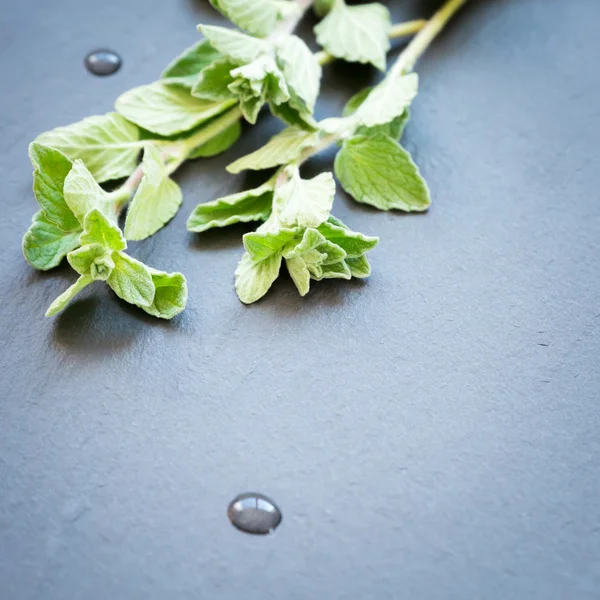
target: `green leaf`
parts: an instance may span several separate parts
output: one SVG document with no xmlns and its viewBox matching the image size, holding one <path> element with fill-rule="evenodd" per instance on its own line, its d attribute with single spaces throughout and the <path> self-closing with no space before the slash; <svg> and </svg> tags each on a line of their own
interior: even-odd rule
<svg viewBox="0 0 600 600">
<path fill-rule="evenodd" d="M 83 225 L 86 215 L 94 209 L 98 209 L 100 212 L 105 213 L 109 211 L 111 202 L 110 194 L 104 191 L 97 182 L 81 160 L 75 160 L 71 170 L 65 179 L 64 188 L 64 196 L 67 204 L 79 222 Z"/>
<path fill-rule="evenodd" d="M 336 1 L 337 0 L 315 0 L 314 5 L 314 10 L 318 17 L 324 17 L 333 7 Z"/>
<path fill-rule="evenodd" d="M 386 7 L 378 3 L 365 4 L 356 6 L 347 6 L 344 0 L 336 0 L 331 10 L 327 15 L 315 28 L 318 43 L 330 54 L 349 62 L 370 63 L 383 71 L 386 67 L 386 54 L 390 47 L 388 35 L 391 27 L 390 13 Z"/>
<path fill-rule="evenodd" d="M 243 238 L 244 247 L 253 262 L 260 262 L 275 254 L 281 254 L 283 248 L 297 233 L 295 229 L 280 229 L 276 232 L 270 232 L 258 231 L 245 234 Z"/>
<path fill-rule="evenodd" d="M 312 113 L 319 93 L 322 70 L 316 58 L 305 43 L 298 37 L 294 35 L 283 37 L 277 49 L 277 58 L 283 72 L 287 84 L 293 91 L 308 112 Z"/>
<path fill-rule="evenodd" d="M 115 107 L 118 112 L 131 121 L 144 129 L 163 136 L 169 136 L 188 131 L 221 113 L 231 106 L 232 102 L 215 102 L 195 98 L 185 89 L 178 86 L 168 85 L 161 80 L 152 84 L 138 87 L 126 92 L 117 99 Z"/>
<path fill-rule="evenodd" d="M 29 155 L 34 168 L 34 180 L 33 189 L 36 199 L 42 208 L 47 220 L 53 223 L 60 229 L 66 232 L 74 231 L 80 228 L 79 223 L 64 199 L 63 189 L 65 180 L 72 167 L 72 161 L 58 150 L 35 142 L 29 145 Z"/>
<path fill-rule="evenodd" d="M 191 89 L 195 83 L 201 71 L 223 56 L 205 40 L 201 40 L 172 61 L 162 73 L 161 78 L 169 83 L 176 84 Z"/>
<path fill-rule="evenodd" d="M 366 257 L 364 255 L 354 258 L 347 258 L 345 262 L 348 266 L 350 270 L 352 277 L 359 278 L 365 278 L 371 275 L 371 267 L 369 262 Z"/>
<path fill-rule="evenodd" d="M 353 119 L 360 125 L 371 127 L 387 124 L 404 113 L 418 93 L 418 77 L 416 73 L 408 74 L 385 80 L 371 91 L 353 115 Z"/>
<path fill-rule="evenodd" d="M 79 245 L 79 235 L 81 230 L 77 229 L 69 232 L 64 232 L 53 223 L 48 220 L 42 210 L 33 216 L 31 225 L 23 237 L 22 246 L 23 253 L 28 263 L 39 270 L 49 270 L 59 265 L 65 255 Z"/>
<path fill-rule="evenodd" d="M 252 153 L 241 158 L 228 166 L 227 170 L 231 173 L 238 173 L 245 170 L 259 170 L 268 169 L 276 166 L 290 163 L 299 157 L 306 148 L 312 147 L 318 143 L 319 133 L 307 131 L 296 127 L 289 127 L 272 137 L 266 145 Z"/>
<path fill-rule="evenodd" d="M 298 168 L 288 170 L 290 180 L 275 191 L 274 205 L 282 224 L 291 227 L 317 227 L 328 219 L 332 207 L 335 194 L 335 182 L 331 173 L 323 173 L 312 179 L 308 180 L 301 179 Z"/>
<path fill-rule="evenodd" d="M 112 222 L 101 212 L 97 209 L 92 209 L 86 216 L 84 222 L 84 231 L 80 238 L 81 245 L 96 244 L 100 244 L 103 248 L 115 251 L 120 251 L 126 249 L 126 243 L 118 226 Z"/>
<path fill-rule="evenodd" d="M 148 268 L 142 263 L 130 257 L 122 252 L 114 252 L 113 257 L 115 266 L 107 282 L 116 294 L 125 301 L 143 308 L 150 307 L 154 299 L 155 289 L 151 274 Z"/>
<path fill-rule="evenodd" d="M 407 211 L 425 211 L 430 204 L 430 195 L 426 184 L 409 153 L 396 142 L 382 133 L 374 137 L 357 136 L 345 142 L 335 161 L 335 172 L 344 189 L 359 202 L 369 204 L 383 210 L 397 209 Z"/>
<path fill-rule="evenodd" d="M 259 262 L 253 262 L 248 253 L 245 253 L 239 263 L 235 273 L 235 285 L 238 296 L 243 303 L 248 304 L 255 302 L 264 296 L 277 278 L 280 270 L 282 257 L 280 252 L 276 252 Z"/>
<path fill-rule="evenodd" d="M 241 109 L 246 119 L 251 123 L 255 123 L 259 112 L 264 103 L 268 99 L 277 105 L 285 102 L 290 99 L 289 91 L 283 75 L 272 56 L 262 55 L 252 62 L 232 70 L 230 75 L 235 79 L 228 87 L 239 100 Z"/>
<path fill-rule="evenodd" d="M 299 12 L 299 8 L 297 4 L 291 2 L 279 0 L 210 0 L 211 4 L 233 23 L 250 34 L 257 37 L 266 37 L 273 31 L 280 20 L 291 14 Z"/>
<path fill-rule="evenodd" d="M 304 296 L 310 291 L 310 282 L 311 276 L 306 263 L 302 258 L 292 257 L 286 260 L 286 265 L 289 273 L 295 285 L 299 292 L 300 296 Z"/>
<path fill-rule="evenodd" d="M 242 131 L 241 122 L 237 121 L 222 131 L 210 140 L 195 149 L 188 155 L 188 159 L 193 159 L 203 157 L 211 157 L 222 153 L 229 149 L 240 138 Z"/>
<path fill-rule="evenodd" d="M 292 100 L 280 104 L 276 104 L 273 102 L 269 102 L 269 107 L 272 115 L 280 119 L 289 126 L 300 128 L 311 131 L 315 131 L 318 127 L 311 113 L 306 110 L 294 105 Z"/>
<path fill-rule="evenodd" d="M 169 221 L 175 216 L 182 202 L 182 192 L 177 183 L 171 179 L 166 168 L 160 152 L 155 146 L 150 144 L 145 148 L 143 160 L 144 175 L 128 210 L 125 225 L 125 237 L 129 240 L 143 240 L 157 232 Z"/>
<path fill-rule="evenodd" d="M 322 266 L 320 274 L 316 275 L 311 275 L 312 279 L 319 281 L 326 279 L 341 279 L 350 280 L 352 276 L 351 271 L 345 260 L 343 260 L 338 262 Z"/>
<path fill-rule="evenodd" d="M 100 183 L 110 180 L 126 177 L 135 169 L 142 144 L 138 127 L 128 121 L 122 116 L 116 113 L 109 113 L 102 116 L 93 116 L 68 126 L 58 128 L 40 135 L 35 141 L 40 144 L 54 148 L 62 152 L 71 160 L 79 159 L 83 161 L 94 177 Z"/>
<path fill-rule="evenodd" d="M 223 227 L 236 223 L 262 220 L 266 220 L 271 212 L 273 196 L 273 186 L 270 182 L 258 188 L 238 193 L 207 203 L 198 205 L 187 221 L 188 230 L 194 232 L 202 232 L 212 228 Z"/>
<path fill-rule="evenodd" d="M 399 141 L 409 120 L 411 110 L 407 107 L 401 115 L 395 118 L 388 123 L 371 127 L 364 126 L 360 126 L 355 130 L 356 135 L 360 135 L 373 136 L 382 133 L 387 135 L 397 141 Z M 344 117 L 351 116 L 363 103 L 373 90 L 375 88 L 365 88 L 359 92 L 349 100 L 344 109 L 343 114 Z"/>
<path fill-rule="evenodd" d="M 231 71 L 235 69 L 239 65 L 226 58 L 221 58 L 202 70 L 195 84 L 192 89 L 192 96 L 206 100 L 217 101 L 229 100 L 236 97 L 228 87 L 234 80 Z"/>
<path fill-rule="evenodd" d="M 321 224 L 317 230 L 328 240 L 334 243 L 342 248 L 350 258 L 357 258 L 371 250 L 378 244 L 379 238 L 367 236 L 361 233 L 351 231 L 344 226 L 339 226 L 329 221 Z"/>
<path fill-rule="evenodd" d="M 148 269 L 151 274 L 155 290 L 154 298 L 152 304 L 146 307 L 142 307 L 146 312 L 153 316 L 164 319 L 171 319 L 185 309 L 188 293 L 186 278 L 180 273 L 168 273 L 149 268 Z"/>
<path fill-rule="evenodd" d="M 252 37 L 227 28 L 207 25 L 199 25 L 198 28 L 203 34 L 210 44 L 223 55 L 238 63 L 249 63 L 256 59 L 261 53 L 268 52 L 272 46 L 269 42 Z"/>
<path fill-rule="evenodd" d="M 89 276 L 94 280 L 106 281 L 111 274 L 115 266 L 111 251 L 99 244 L 88 244 L 77 249 L 69 253 L 67 257 L 70 264 L 75 271 L 81 275 Z"/>
<path fill-rule="evenodd" d="M 62 311 L 75 296 L 86 287 L 94 281 L 90 276 L 80 276 L 79 279 L 62 294 L 52 302 L 45 315 L 47 317 L 51 317 Z"/>
</svg>

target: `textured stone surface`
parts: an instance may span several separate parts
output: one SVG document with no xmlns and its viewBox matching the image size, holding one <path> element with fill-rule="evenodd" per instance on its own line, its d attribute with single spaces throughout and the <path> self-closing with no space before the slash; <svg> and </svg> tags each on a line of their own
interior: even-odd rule
<svg viewBox="0 0 600 600">
<path fill-rule="evenodd" d="M 69 269 L 38 275 L 23 262 L 19 242 L 35 208 L 26 146 L 38 132 L 108 110 L 121 91 L 154 80 L 168 60 L 197 39 L 196 22 L 222 20 L 204 0 L 107 0 L 102 2 L 22 0 L 0 14 L 0 129 L 3 218 L 0 222 L 1 315 L 0 472 L 0 597 L 7 600 L 318 599 L 597 599 L 600 587 L 599 431 L 600 281 L 600 171 L 595 163 L 600 132 L 599 3 L 590 1 L 498 0 L 472 2 L 419 64 L 421 90 L 405 140 L 431 185 L 434 204 L 427 216 L 384 215 L 338 195 L 334 213 L 353 227 L 382 238 L 372 256 L 374 274 L 366 283 L 322 282 L 302 301 L 284 276 L 265 300 L 249 308 L 239 304 L 232 286 L 244 226 L 197 236 L 185 232 L 185 219 L 197 202 L 242 189 L 250 180 L 225 174 L 225 164 L 264 142 L 280 125 L 267 118 L 224 156 L 187 165 L 176 176 L 184 191 L 184 206 L 174 222 L 149 241 L 131 244 L 132 254 L 157 267 L 184 271 L 190 281 L 189 309 L 172 324 L 158 323 L 96 285 L 58 319 L 44 320 L 44 309 L 73 279 Z M 264 538 L 246 536 L 230 526 L 225 509 L 235 494 L 251 490 L 271 495 L 286 516 L 275 534 Z M 327 69 L 319 117 L 334 115 L 356 87 L 377 77 L 370 69 L 336 65 Z M 123 56 L 123 68 L 110 78 L 96 78 L 84 70 L 83 57 L 95 47 L 111 47 Z M 390 2 L 396 18 L 430 14 L 437 2 Z M 330 164 L 331 154 L 311 163 L 311 173 Z"/>
</svg>

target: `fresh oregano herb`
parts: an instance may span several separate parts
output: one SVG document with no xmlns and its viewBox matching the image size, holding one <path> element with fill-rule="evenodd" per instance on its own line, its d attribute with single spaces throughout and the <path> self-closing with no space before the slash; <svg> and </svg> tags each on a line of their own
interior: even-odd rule
<svg viewBox="0 0 600 600">
<path fill-rule="evenodd" d="M 298 170 L 306 160 L 333 144 L 341 144 L 335 169 L 342 186 L 358 200 L 385 209 L 424 210 L 430 202 L 427 187 L 408 153 L 398 145 L 418 86 L 413 64 L 465 0 L 449 0 L 429 22 L 415 21 L 392 26 L 385 6 L 376 3 L 349 6 L 342 0 L 210 0 L 212 4 L 244 32 L 210 25 L 198 26 L 205 37 L 171 62 L 157 82 L 128 91 L 115 102 L 116 112 L 90 118 L 40 135 L 29 149 L 34 169 L 34 192 L 40 208 L 23 240 L 24 257 L 37 269 L 51 269 L 66 256 L 80 279 L 53 303 L 47 314 L 55 314 L 92 281 L 105 281 L 119 297 L 158 317 L 171 318 L 186 306 L 187 287 L 184 275 L 153 270 L 126 254 L 126 239 L 141 240 L 155 233 L 174 216 L 182 202 L 181 191 L 170 175 L 186 160 L 224 152 L 241 136 L 241 117 L 254 124 L 263 105 L 290 126 L 261 149 L 232 163 L 230 172 L 281 167 L 262 187 L 199 205 L 188 220 L 188 229 L 199 232 L 237 222 L 263 221 L 256 232 L 244 235 L 245 253 L 236 272 L 236 288 L 243 302 L 252 302 L 266 294 L 284 261 L 301 295 L 308 292 L 311 279 L 367 277 L 371 268 L 365 254 L 375 246 L 378 239 L 353 232 L 330 214 L 336 187 L 331 172 L 306 181 Z M 369 62 L 383 70 L 390 39 L 419 32 L 380 85 L 352 97 L 342 117 L 315 122 L 313 112 L 320 88 L 321 66 L 337 57 L 356 62 Z M 315 31 L 325 50 L 313 55 L 303 41 L 292 33 L 306 9 L 311 6 L 324 18 Z M 124 233 L 117 226 L 118 217 L 129 203 Z M 103 183 L 126 178 L 123 184 L 107 192 Z"/>
</svg>

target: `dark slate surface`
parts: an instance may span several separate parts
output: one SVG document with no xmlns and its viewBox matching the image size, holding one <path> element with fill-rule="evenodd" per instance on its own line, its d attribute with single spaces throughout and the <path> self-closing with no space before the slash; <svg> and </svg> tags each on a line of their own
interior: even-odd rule
<svg viewBox="0 0 600 600">
<path fill-rule="evenodd" d="M 1 600 L 321 599 L 599 598 L 600 592 L 599 424 L 600 354 L 598 144 L 600 132 L 599 3 L 594 1 L 496 0 L 473 2 L 419 64 L 422 87 L 405 140 L 431 184 L 435 204 L 427 216 L 406 217 L 367 210 L 339 194 L 334 211 L 351 226 L 382 237 L 372 256 L 374 274 L 367 283 L 322 282 L 302 301 L 284 277 L 264 301 L 248 309 L 239 303 L 231 285 L 244 227 L 194 237 L 183 228 L 195 203 L 243 188 L 249 182 L 223 173 L 224 164 L 263 143 L 279 126 L 268 118 L 225 156 L 188 165 L 176 175 L 185 193 L 185 207 L 166 229 L 147 242 L 131 245 L 134 255 L 158 267 L 184 271 L 191 285 L 187 312 L 171 324 L 159 323 L 126 306 L 98 285 L 54 321 L 42 317 L 47 304 L 73 279 L 69 269 L 38 275 L 22 260 L 19 241 L 35 209 L 26 145 L 38 132 L 108 110 L 120 91 L 155 79 L 168 59 L 196 40 L 195 23 L 221 20 L 202 0 L 21 1 L 4 3 L 0 16 L 0 104 L 2 199 L 1 241 L 0 588 Z M 251 490 L 265 492 L 281 506 L 285 517 L 276 534 L 260 539 L 239 533 L 226 519 L 227 503 L 238 493 Z M 328 68 L 319 117 L 334 115 L 355 87 L 377 76 L 367 68 Z M 124 55 L 123 69 L 110 78 L 93 78 L 81 66 L 85 54 L 95 47 L 111 47 Z M 397 1 L 393 5 L 396 18 L 430 14 L 437 2 Z M 312 172 L 329 164 L 330 155 L 313 163 Z"/>
</svg>

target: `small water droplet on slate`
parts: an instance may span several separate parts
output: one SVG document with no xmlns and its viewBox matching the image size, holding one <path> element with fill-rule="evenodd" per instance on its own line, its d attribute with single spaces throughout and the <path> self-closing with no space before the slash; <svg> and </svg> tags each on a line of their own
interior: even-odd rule
<svg viewBox="0 0 600 600">
<path fill-rule="evenodd" d="M 241 531 L 252 534 L 267 534 L 274 530 L 280 523 L 282 519 L 282 513 L 275 503 L 267 497 L 258 493 L 247 493 L 236 496 L 229 505 L 227 513 L 232 524 Z"/>
<path fill-rule="evenodd" d="M 85 58 L 84 63 L 87 69 L 93 74 L 100 76 L 106 76 L 114 73 L 121 67 L 122 61 L 118 54 L 112 51 L 104 49 L 100 49 L 89 53 Z"/>
</svg>

